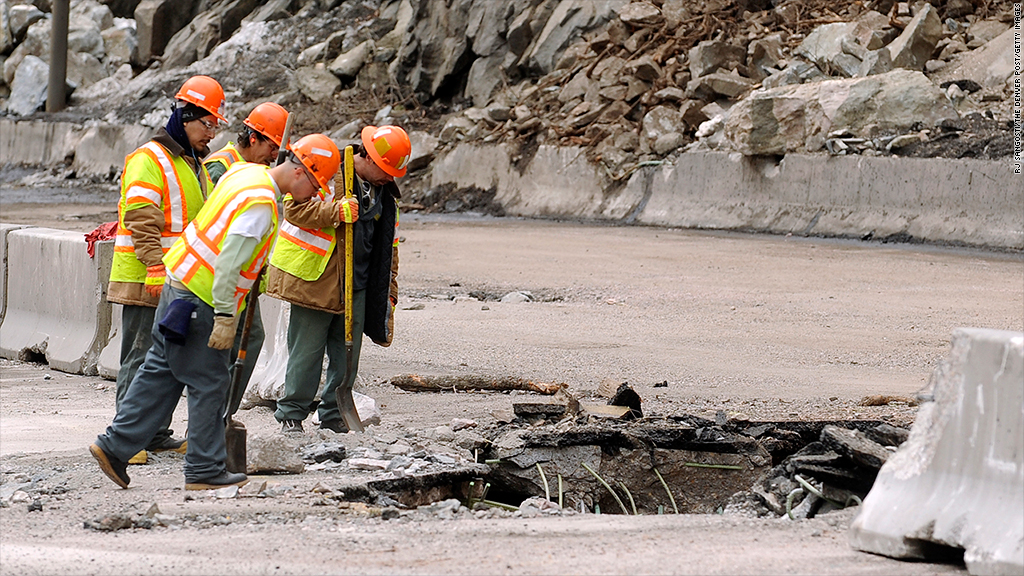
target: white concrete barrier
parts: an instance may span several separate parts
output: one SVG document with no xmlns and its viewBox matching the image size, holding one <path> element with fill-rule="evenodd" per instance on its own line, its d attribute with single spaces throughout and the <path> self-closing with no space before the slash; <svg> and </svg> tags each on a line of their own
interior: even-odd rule
<svg viewBox="0 0 1024 576">
<path fill-rule="evenodd" d="M 97 374 L 97 359 L 108 338 L 111 310 L 105 294 L 113 253 L 113 241 L 97 242 L 94 259 L 88 256 L 86 242 L 82 233 L 40 228 L 28 228 L 7 232 L 8 284 L 6 290 L 7 307 L 0 330 L 0 356 L 16 360 L 27 354 L 42 355 L 53 369 L 72 373 Z"/>
<path fill-rule="evenodd" d="M 575 218 L 676 227 L 733 230 L 803 235 L 926 241 L 1024 251 L 1024 187 L 1004 162 L 967 159 L 918 159 L 910 158 L 789 154 L 780 160 L 719 152 L 688 152 L 658 166 L 639 168 L 625 183 L 613 184 L 601 167 L 589 163 L 581 149 L 540 146 L 532 157 L 513 161 L 515 151 L 507 145 L 462 144 L 431 164 L 431 187 L 447 184 L 496 190 L 496 199 L 508 214 L 531 217 Z"/>
<path fill-rule="evenodd" d="M 28 227 L 26 226 L 4 223 L 0 223 L 0 323 L 1 325 L 6 313 L 7 300 L 6 296 L 7 290 L 8 265 L 7 252 L 7 234 L 12 231 Z"/>
<path fill-rule="evenodd" d="M 1024 575 L 1024 333 L 978 329 L 959 329 L 954 332 L 950 355 L 936 371 L 925 395 L 934 399 L 922 404 L 908 441 L 885 463 L 849 532 L 853 548 L 896 558 L 927 558 L 933 543 L 964 549 L 964 560 L 971 575 Z"/>
</svg>

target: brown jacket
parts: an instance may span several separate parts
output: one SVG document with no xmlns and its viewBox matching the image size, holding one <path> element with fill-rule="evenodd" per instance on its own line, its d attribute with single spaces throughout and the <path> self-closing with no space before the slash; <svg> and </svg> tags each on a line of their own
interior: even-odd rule
<svg viewBox="0 0 1024 576">
<path fill-rule="evenodd" d="M 339 203 L 313 200 L 301 203 L 286 199 L 284 203 L 284 217 L 289 223 L 308 229 L 337 228 L 337 243 L 320 278 L 314 281 L 305 281 L 272 265 L 268 268 L 267 295 L 301 306 L 334 314 L 344 314 L 343 289 L 345 274 L 345 238 L 339 216 Z M 374 241 L 374 251 L 371 255 L 370 277 L 366 297 L 366 316 L 364 333 L 381 346 L 389 346 L 393 337 L 393 303 L 398 301 L 398 248 L 394 240 L 396 232 L 397 200 L 400 196 L 397 186 L 389 183 L 383 190 L 386 207 L 379 222 L 391 224 L 378 226 Z M 342 189 L 344 183 L 336 178 L 336 189 Z M 384 277 L 384 270 L 390 270 L 388 277 Z M 390 203 L 386 202 L 389 196 L 393 199 Z M 343 177 L 340 170 L 338 178 Z"/>
<path fill-rule="evenodd" d="M 124 216 L 124 225 L 131 232 L 137 259 L 148 267 L 162 263 L 163 254 L 161 238 L 165 223 L 164 214 L 157 208 L 150 205 L 128 211 Z M 109 281 L 107 300 L 114 303 L 139 306 L 157 307 L 159 299 L 148 294 L 143 283 Z M 183 157 L 192 169 L 196 169 L 195 163 L 191 157 L 184 155 L 184 150 L 162 127 L 152 140 L 163 146 L 175 157 Z M 208 196 L 204 179 L 199 179 L 204 198 Z"/>
</svg>

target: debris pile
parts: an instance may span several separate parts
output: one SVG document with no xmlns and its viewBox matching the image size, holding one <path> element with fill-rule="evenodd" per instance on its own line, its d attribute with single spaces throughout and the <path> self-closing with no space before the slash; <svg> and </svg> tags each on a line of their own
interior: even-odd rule
<svg viewBox="0 0 1024 576">
<path fill-rule="evenodd" d="M 296 111 L 297 130 L 326 132 L 339 141 L 353 138 L 361 124 L 395 122 L 409 127 L 414 143 L 411 184 L 436 155 L 460 142 L 509 142 L 523 167 L 540 143 L 584 147 L 586 157 L 603 165 L 611 181 L 622 180 L 637 169 L 692 149 L 722 149 L 757 155 L 811 152 L 1000 158 L 1013 153 L 1007 100 L 1012 94 L 1012 3 L 1005 1 L 931 0 L 927 2 L 791 0 L 552 0 L 501 2 L 486 0 L 265 0 L 173 0 L 121 1 L 74 0 L 71 8 L 68 79 L 75 87 L 65 119 L 162 126 L 173 93 L 188 74 L 203 73 L 217 77 L 227 90 L 226 115 L 237 122 L 258 102 L 272 99 Z M 47 0 L 0 6 L 0 61 L 3 71 L 0 93 L 3 115 L 30 117 L 45 101 L 50 26 Z M 425 195 L 410 201 L 441 210 L 454 199 L 448 194 Z"/>
</svg>

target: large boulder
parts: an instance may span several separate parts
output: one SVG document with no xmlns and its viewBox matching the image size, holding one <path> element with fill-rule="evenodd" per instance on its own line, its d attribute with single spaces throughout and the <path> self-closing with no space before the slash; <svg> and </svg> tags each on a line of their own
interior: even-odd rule
<svg viewBox="0 0 1024 576">
<path fill-rule="evenodd" d="M 135 9 L 134 15 L 137 25 L 137 35 L 138 41 L 137 60 L 132 63 L 142 66 L 147 66 L 152 59 L 163 54 L 165 48 L 172 37 L 192 20 L 196 0 L 142 0 Z"/>
<path fill-rule="evenodd" d="M 924 4 L 900 35 L 888 47 L 894 67 L 920 71 L 931 56 L 938 42 L 942 37 L 942 25 L 937 10 L 929 4 Z"/>
<path fill-rule="evenodd" d="M 348 52 L 338 55 L 328 67 L 329 71 L 344 81 L 348 81 L 356 77 L 364 65 L 373 58 L 375 50 L 375 43 L 371 40 L 367 40 L 348 51 Z"/>
<path fill-rule="evenodd" d="M 8 7 L 6 2 L 4 2 L 5 10 L 8 10 L 8 24 L 13 44 L 21 42 L 29 27 L 36 22 L 46 18 L 46 14 L 33 5 L 29 4 L 19 4 Z"/>
<path fill-rule="evenodd" d="M 107 63 L 111 65 L 112 69 L 135 60 L 138 46 L 134 19 L 115 18 L 113 26 L 102 31 L 102 35 Z"/>
<path fill-rule="evenodd" d="M 257 4 L 258 0 L 232 0 L 215 4 L 212 8 L 195 17 L 188 25 L 181 28 L 168 42 L 164 52 L 164 66 L 170 68 L 183 67 L 207 56 L 217 45 L 231 37 L 241 24 L 242 20 L 251 13 Z"/>
<path fill-rule="evenodd" d="M 720 68 L 731 70 L 744 63 L 746 52 L 743 48 L 719 41 L 704 41 L 691 48 L 688 53 L 689 67 L 692 80 L 715 72 Z"/>
<path fill-rule="evenodd" d="M 9 17 L 9 7 L 5 1 L 0 4 L 0 55 L 6 55 L 13 49 L 14 43 L 13 35 L 10 28 Z"/>
<path fill-rule="evenodd" d="M 33 113 L 46 103 L 49 68 L 47 63 L 33 55 L 28 55 L 23 58 L 14 75 L 11 85 L 11 93 L 7 103 L 7 111 L 12 114 L 20 116 L 25 116 Z"/>
<path fill-rule="evenodd" d="M 864 78 L 844 79 L 755 91 L 732 108 L 725 126 L 725 136 L 732 147 L 746 155 L 777 155 L 799 151 L 816 151 L 822 148 L 827 134 L 832 130 L 845 129 L 864 137 L 870 137 L 879 132 L 906 130 L 918 122 L 931 127 L 945 120 L 958 120 L 959 116 L 942 91 L 920 72 L 898 69 L 887 73 Z"/>
<path fill-rule="evenodd" d="M 858 58 L 866 48 L 859 39 L 872 34 L 858 22 L 828 23 L 818 27 L 802 41 L 795 53 L 806 58 L 827 73 L 849 77 L 854 76 L 860 68 L 862 58 Z"/>
<path fill-rule="evenodd" d="M 527 68 L 545 74 L 554 69 L 558 57 L 564 49 L 586 32 L 604 24 L 617 15 L 616 11 L 627 3 L 626 0 L 561 0 L 557 5 L 536 37 L 532 47 L 520 62 Z"/>
<path fill-rule="evenodd" d="M 931 77 L 937 83 L 959 80 L 972 80 L 985 88 L 1001 90 L 1008 87 L 1012 82 L 1014 66 L 1014 29 L 1010 28 L 977 50 L 958 54 L 950 61 L 949 65 Z"/>
<path fill-rule="evenodd" d="M 294 79 L 296 86 L 306 97 L 315 102 L 321 102 L 332 96 L 341 87 L 341 81 L 325 67 L 322 62 L 314 66 L 300 68 L 295 72 Z"/>
</svg>

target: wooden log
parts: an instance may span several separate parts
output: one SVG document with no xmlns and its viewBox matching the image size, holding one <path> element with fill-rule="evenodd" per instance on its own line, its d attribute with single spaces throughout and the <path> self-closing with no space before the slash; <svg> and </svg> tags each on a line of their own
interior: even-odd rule
<svg viewBox="0 0 1024 576">
<path fill-rule="evenodd" d="M 490 377 L 473 375 L 453 376 L 423 376 L 410 374 L 392 377 L 390 381 L 393 385 L 407 391 L 414 392 L 433 392 L 479 390 L 493 390 L 497 391 L 520 390 L 530 391 L 549 395 L 555 393 L 565 385 L 558 383 L 541 383 L 513 377 Z"/>
</svg>

